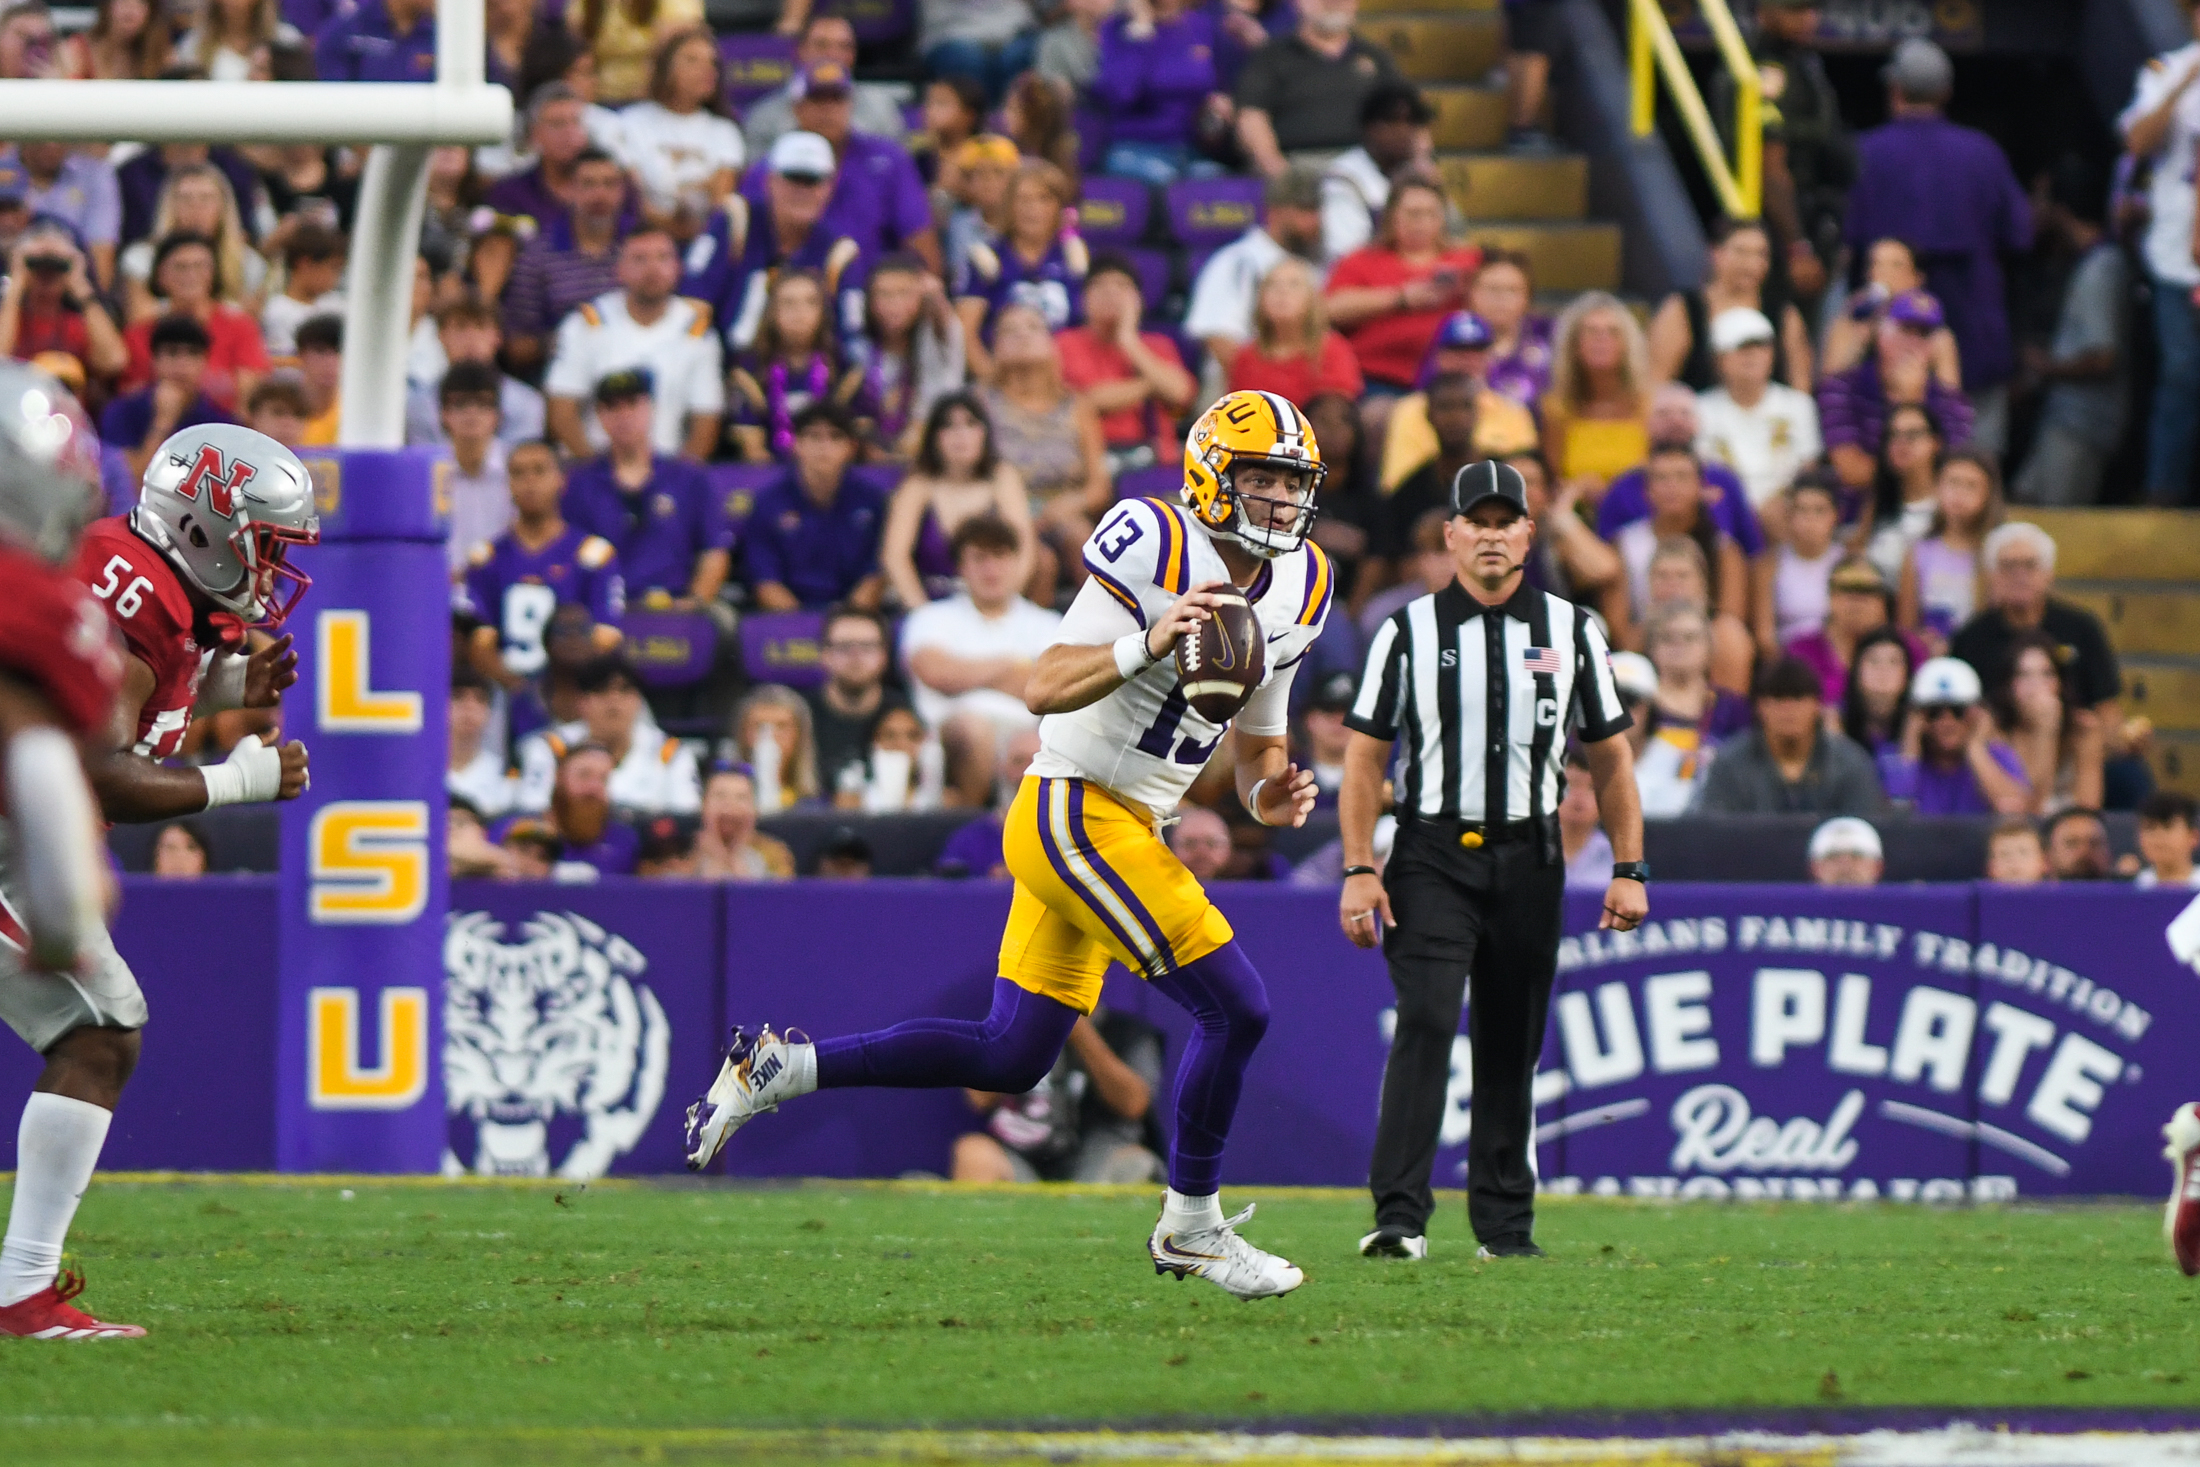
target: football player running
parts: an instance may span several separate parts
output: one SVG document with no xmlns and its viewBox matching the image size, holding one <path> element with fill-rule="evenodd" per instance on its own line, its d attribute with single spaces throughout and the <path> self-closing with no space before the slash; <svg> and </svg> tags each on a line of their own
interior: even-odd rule
<svg viewBox="0 0 2200 1467">
<path fill-rule="evenodd" d="M 75 572 L 121 639 L 119 690 L 103 726 L 89 738 L 83 768 L 106 819 L 123 823 L 165 820 L 228 804 L 296 798 L 308 779 L 305 749 L 294 740 L 277 750 L 248 735 L 222 764 L 202 768 L 166 767 L 193 717 L 233 708 L 273 708 L 298 674 L 290 637 L 267 638 L 295 606 L 310 580 L 287 561 L 292 548 L 317 543 L 320 531 L 309 477 L 297 457 L 272 439 L 239 426 L 210 425 L 179 432 L 156 449 L 131 514 L 98 521 L 84 532 Z M 98 1320 L 71 1304 L 83 1280 L 59 1269 L 66 1233 L 104 1143 L 115 1106 L 137 1059 L 148 1007 L 133 975 L 96 919 L 85 925 L 77 958 L 63 973 L 45 970 L 36 947 L 0 946 L 0 1016 L 46 1059 L 45 1067 L 21 1120 L 14 1196 L 0 1255 L 0 1335 L 85 1339 L 141 1336 L 143 1328 Z M 43 869 L 11 857 L 0 869 L 0 896 L 36 891 Z"/>
<path fill-rule="evenodd" d="M 1145 498 L 1116 505 L 1082 549 L 1089 577 L 1026 687 L 1043 744 L 1004 820 L 1004 851 L 1015 885 L 989 1017 L 979 1022 L 927 1019 L 815 1043 L 738 1030 L 718 1078 L 689 1112 L 689 1167 L 708 1165 L 733 1131 L 755 1115 L 812 1090 L 859 1086 L 952 1087 L 1021 1094 L 1045 1078 L 1079 1016 L 1094 1010 L 1111 959 L 1188 1009 L 1196 1024 L 1179 1069 L 1168 1190 L 1148 1248 L 1157 1273 L 1197 1274 L 1242 1299 L 1282 1295 L 1302 1283 L 1302 1271 L 1237 1235 L 1253 1208 L 1226 1219 L 1218 1201 L 1222 1158 L 1246 1066 L 1270 1019 L 1266 991 L 1226 920 L 1160 837 L 1163 817 L 1177 805 L 1229 728 L 1209 722 L 1187 703 L 1172 654 L 1235 586 L 1247 597 L 1267 638 L 1268 677 L 1234 716 L 1237 794 L 1260 823 L 1299 826 L 1315 803 L 1313 776 L 1290 762 L 1285 738 L 1292 671 L 1319 635 L 1335 589 L 1331 563 L 1308 539 L 1325 470 L 1308 419 L 1280 395 L 1239 390 L 1208 408 L 1187 436 L 1181 505 Z"/>
</svg>

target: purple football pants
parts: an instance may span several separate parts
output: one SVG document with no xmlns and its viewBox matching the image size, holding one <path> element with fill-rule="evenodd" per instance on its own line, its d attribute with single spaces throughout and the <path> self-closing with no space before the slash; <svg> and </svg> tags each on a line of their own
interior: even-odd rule
<svg viewBox="0 0 2200 1467">
<path fill-rule="evenodd" d="M 982 1022 L 919 1018 L 879 1031 L 818 1041 L 816 1049 L 818 1089 L 857 1087 L 960 1088 L 1015 1094 L 1035 1088 L 1053 1067 L 1079 1014 L 1074 1008 L 996 978 L 991 1012 Z M 1196 1024 L 1179 1068 L 1175 1100 L 1175 1131 L 1169 1164 L 1170 1187 L 1186 1196 L 1206 1196 L 1218 1191 L 1223 1151 L 1242 1089 L 1243 1073 L 1269 1022 L 1270 1010 L 1262 980 L 1234 942 L 1151 982 L 1191 1014 Z"/>
</svg>

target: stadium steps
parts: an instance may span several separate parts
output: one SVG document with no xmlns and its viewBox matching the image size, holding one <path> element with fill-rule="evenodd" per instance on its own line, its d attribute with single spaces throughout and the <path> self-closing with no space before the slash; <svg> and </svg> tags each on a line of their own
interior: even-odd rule
<svg viewBox="0 0 2200 1467">
<path fill-rule="evenodd" d="M 1588 160 L 1578 155 L 1515 157 L 1503 153 L 1508 116 L 1500 74 L 1504 26 L 1499 0 L 1462 0 L 1440 8 L 1424 0 L 1362 0 L 1359 27 L 1361 37 L 1388 50 L 1404 74 L 1421 85 L 1438 112 L 1433 131 L 1447 194 L 1469 222 L 1468 237 L 1481 246 L 1517 251 L 1529 258 L 1539 292 L 1565 294 L 1593 288 L 1616 289 L 1620 278 L 1621 244 L 1618 226 L 1588 217 Z"/>
<path fill-rule="evenodd" d="M 2157 728 L 2149 758 L 2160 783 L 2200 796 L 2200 513 L 2143 509 L 2024 509 L 2014 516 L 2042 525 L 2057 541 L 2057 594 L 2100 616 L 2120 657 L 2125 713 L 2150 717 Z"/>
</svg>

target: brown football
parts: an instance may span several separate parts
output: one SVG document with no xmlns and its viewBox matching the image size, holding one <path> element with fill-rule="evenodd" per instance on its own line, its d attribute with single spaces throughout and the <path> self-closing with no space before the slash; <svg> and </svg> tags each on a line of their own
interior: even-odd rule
<svg viewBox="0 0 2200 1467">
<path fill-rule="evenodd" d="M 1174 652 L 1182 691 L 1189 706 L 1207 721 L 1221 726 L 1233 717 L 1261 684 L 1265 671 L 1265 634 L 1253 609 L 1242 593 L 1232 591 L 1221 593 L 1222 602 L 1195 632 L 1179 638 Z"/>
</svg>

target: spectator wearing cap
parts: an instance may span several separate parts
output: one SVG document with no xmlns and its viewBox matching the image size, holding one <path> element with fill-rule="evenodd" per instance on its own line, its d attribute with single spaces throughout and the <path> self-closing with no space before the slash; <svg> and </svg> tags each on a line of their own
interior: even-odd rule
<svg viewBox="0 0 2200 1467">
<path fill-rule="evenodd" d="M 210 341 L 205 327 L 190 316 L 163 317 L 150 325 L 151 383 L 109 402 L 100 419 L 101 439 L 122 451 L 134 480 L 141 478 L 157 447 L 168 437 L 183 428 L 234 421 L 205 391 Z"/>
<path fill-rule="evenodd" d="M 1386 426 L 1379 481 L 1386 492 L 1393 491 L 1436 452 L 1436 436 L 1428 420 L 1427 389 L 1439 376 L 1465 375 L 1477 383 L 1474 445 L 1480 457 L 1507 458 L 1539 449 L 1539 431 L 1531 410 L 1488 386 L 1495 337 L 1488 323 L 1470 311 L 1461 311 L 1446 317 L 1433 339 L 1416 380 L 1416 390 L 1396 400 Z"/>
<path fill-rule="evenodd" d="M 1800 311 L 1789 297 L 1785 279 L 1771 270 L 1771 244 L 1766 225 L 1760 220 L 1738 221 L 1721 217 L 1712 224 L 1708 271 L 1702 285 L 1668 295 L 1651 319 L 1647 335 L 1653 372 L 1662 380 L 1676 380 L 1701 393 L 1718 382 L 1713 323 L 1723 313 L 1747 308 L 1776 323 L 1773 380 L 1808 391 L 1812 380 L 1811 340 Z"/>
<path fill-rule="evenodd" d="M 301 444 L 324 448 L 337 444 L 341 419 L 340 389 L 344 322 L 339 314 L 319 314 L 308 319 L 299 325 L 295 342 L 300 384 L 306 396 L 309 413 L 301 434 Z"/>
<path fill-rule="evenodd" d="M 696 847 L 698 822 L 695 817 L 660 815 L 643 822 L 639 828 L 639 846 L 634 874 L 638 877 L 660 879 L 669 878 L 692 879 L 697 873 Z"/>
<path fill-rule="evenodd" d="M 921 27 L 918 47 L 927 72 L 933 76 L 960 75 L 976 79 L 996 104 L 1005 96 L 1012 81 L 1030 68 L 1037 49 L 1036 21 L 1028 0 L 920 0 Z"/>
<path fill-rule="evenodd" d="M 660 43 L 651 65 L 647 97 L 620 112 L 620 157 L 640 189 L 645 217 L 674 229 L 682 237 L 691 236 L 714 207 L 736 190 L 747 151 L 741 129 L 723 114 L 721 64 L 716 39 L 706 26 L 673 32 Z"/>
<path fill-rule="evenodd" d="M 743 572 L 756 606 L 768 612 L 822 607 L 845 601 L 868 609 L 877 607 L 884 587 L 877 555 L 887 507 L 884 493 L 870 481 L 849 475 L 859 446 L 852 417 L 839 404 L 826 400 L 809 403 L 792 417 L 792 463 L 756 496 L 743 536 Z"/>
<path fill-rule="evenodd" d="M 1909 691 L 1909 708 L 1899 743 L 1879 753 L 1876 764 L 1889 802 L 1922 815 L 2016 814 L 2029 812 L 2034 802 L 2029 778 L 2017 752 L 1999 734 L 1984 700 L 1979 676 L 1968 664 L 1949 656 L 1926 660 L 1913 676 Z"/>
<path fill-rule="evenodd" d="M 436 336 L 447 363 L 446 372 L 461 366 L 485 367 L 493 384 L 497 414 L 496 439 L 506 449 L 521 441 L 543 437 L 547 420 L 543 394 L 497 367 L 503 335 L 495 309 L 484 301 L 460 300 L 444 307 L 435 314 Z M 407 446 L 433 446 L 449 441 L 443 418 L 443 399 L 438 388 L 416 387 L 409 391 L 406 418 Z"/>
<path fill-rule="evenodd" d="M 1436 114 L 1416 87 L 1400 79 L 1380 82 L 1367 93 L 1360 112 L 1359 145 L 1336 156 L 1323 171 L 1322 213 L 1324 250 L 1329 259 L 1338 259 L 1368 244 L 1387 202 L 1392 179 L 1405 169 L 1433 166 L 1430 129 Z"/>
<path fill-rule="evenodd" d="M 432 83 L 436 78 L 435 0 L 359 0 L 318 33 L 314 45 L 314 69 L 320 81 Z M 666 4 L 677 4 L 680 0 L 662 0 Z"/>
<path fill-rule="evenodd" d="M 563 509 L 569 522 L 610 542 L 617 550 L 629 600 L 643 606 L 667 603 L 684 610 L 714 608 L 729 571 L 733 532 L 723 516 L 722 501 L 699 464 L 660 452 L 652 442 L 656 412 L 649 372 L 631 367 L 602 377 L 594 390 L 595 417 L 607 443 L 606 453 L 575 464 L 569 474 Z"/>
<path fill-rule="evenodd" d="M 1175 426 L 1197 393 L 1197 382 L 1184 367 L 1175 343 L 1165 334 L 1140 330 L 1144 307 L 1136 270 L 1125 256 L 1107 252 L 1093 261 L 1084 283 L 1084 324 L 1057 331 L 1056 340 L 1065 385 L 1080 396 L 1098 418 L 1114 472 L 1181 459 L 1181 438 Z"/>
<path fill-rule="evenodd" d="M 1878 885 L 1884 873 L 1883 844 L 1875 826 L 1856 816 L 1837 816 L 1821 823 L 1812 833 L 1806 850 L 1812 882 L 1820 887 L 1866 887 Z"/>
<path fill-rule="evenodd" d="M 1871 633 L 1894 625 L 1895 598 L 1891 585 L 1880 569 L 1864 556 L 1850 555 L 1837 564 L 1828 581 L 1828 609 L 1823 626 L 1789 641 L 1786 654 L 1811 666 L 1820 676 L 1824 701 L 1835 708 L 1842 704 L 1860 643 Z M 1909 632 L 1899 632 L 1914 667 L 1923 664 L 1927 654 L 1923 644 Z"/>
<path fill-rule="evenodd" d="M 1020 595 L 1025 565 L 1023 545 L 1015 529 L 989 514 L 967 519 L 953 535 L 952 549 L 964 589 L 960 594 L 927 602 L 903 619 L 899 650 L 918 716 L 940 738 L 949 756 L 949 778 L 970 805 L 983 804 L 990 795 L 1001 742 L 1008 735 L 1037 721 L 1024 704 L 1024 691 L 1033 663 L 1060 635 L 1063 617 L 1052 609 L 1038 607 Z"/>
<path fill-rule="evenodd" d="M 1816 388 L 1821 434 L 1827 454 L 1841 482 L 1856 491 L 1872 485 L 1877 468 L 1876 454 L 1893 408 L 1906 404 L 1921 404 L 1940 425 L 1945 443 L 1957 447 L 1972 441 L 1974 417 L 1970 401 L 1940 379 L 1933 370 L 1933 341 L 1944 324 L 1940 304 L 1930 295 L 1915 290 L 1893 298 L 1875 328 L 1872 347 L 1852 368 L 1823 375 Z"/>
<path fill-rule="evenodd" d="M 449 446 L 452 463 L 443 487 L 448 497 L 450 520 L 447 553 L 454 579 L 462 574 L 476 548 L 490 544 L 510 527 L 512 511 L 504 445 L 500 441 L 499 375 L 494 367 L 480 362 L 458 362 L 447 371 L 438 390 L 441 440 Z"/>
<path fill-rule="evenodd" d="M 18 193 L 34 217 L 46 216 L 66 223 L 90 260 L 92 272 L 103 288 L 113 285 L 121 225 L 121 197 L 115 170 L 105 159 L 72 149 L 66 142 L 27 142 L 0 151 L 0 191 Z"/>
<path fill-rule="evenodd" d="M 1264 221 L 1216 252 L 1201 268 L 1193 284 L 1183 323 L 1184 334 L 1200 341 L 1212 362 L 1225 373 L 1237 353 L 1254 337 L 1254 314 L 1260 284 L 1281 260 L 1291 256 L 1306 260 L 1320 273 L 1325 255 L 1322 177 L 1314 168 L 1293 166 L 1266 181 Z"/>
<path fill-rule="evenodd" d="M 1344 722 L 1357 696 L 1357 681 L 1350 672 L 1337 671 L 1324 678 L 1315 689 L 1301 720 L 1304 755 L 1302 766 L 1314 772 L 1317 795 L 1316 808 L 1333 808 L 1344 780 L 1346 751 L 1350 742 L 1350 731 Z"/>
<path fill-rule="evenodd" d="M 2146 221 L 2138 250 L 2151 286 L 2152 316 L 2158 363 L 2147 436 L 2146 492 L 2150 502 L 2173 507 L 2187 503 L 2191 492 L 2195 433 L 2200 430 L 2200 312 L 2192 298 L 2200 283 L 2200 259 L 2194 252 L 2196 217 L 2194 160 L 2200 153 L 2200 38 L 2147 61 L 2138 73 L 2132 98 L 2117 122 L 2130 164 L 2146 173 Z M 2200 37 L 2200 5 L 2185 6 L 2191 34 Z"/>
<path fill-rule="evenodd" d="M 1449 240 L 1445 198 L 1437 184 L 1415 175 L 1394 182 L 1374 242 L 1336 262 L 1325 287 L 1330 318 L 1352 345 L 1372 395 L 1387 410 L 1391 400 L 1410 391 L 1430 346 L 1449 314 L 1463 306 L 1465 291 L 1480 262 L 1477 248 Z"/>
<path fill-rule="evenodd" d="M 796 40 L 795 71 L 797 76 L 814 65 L 835 65 L 852 74 L 857 63 L 858 43 L 852 23 L 841 13 L 813 9 L 803 23 Z M 748 156 L 763 159 L 780 136 L 797 129 L 793 112 L 795 80 L 791 75 L 787 84 L 750 104 L 742 117 Z M 853 88 L 851 124 L 856 132 L 891 140 L 900 140 L 907 129 L 900 104 L 890 88 L 858 82 Z"/>
<path fill-rule="evenodd" d="M 1299 0 L 1297 25 L 1291 33 L 1273 38 L 1253 52 L 1238 77 L 1236 96 L 1238 139 L 1258 172 L 1272 178 L 1294 160 L 1323 166 L 1359 141 L 1362 107 L 1375 86 L 1401 78 L 1388 52 L 1353 33 L 1359 0 Z"/>
<path fill-rule="evenodd" d="M 929 191 L 909 154 L 899 142 L 860 132 L 853 125 L 853 82 L 850 73 L 838 63 L 821 63 L 806 68 L 794 78 L 792 112 L 797 129 L 823 138 L 834 154 L 833 185 L 822 216 L 829 235 L 850 237 L 872 259 L 900 249 L 915 252 L 937 271 L 942 261 L 938 235 L 933 224 Z M 751 167 L 741 190 L 752 209 L 769 201 L 769 158 Z"/>
<path fill-rule="evenodd" d="M 344 312 L 344 293 L 340 290 L 348 252 L 345 238 L 339 230 L 309 221 L 293 227 L 283 248 L 284 288 L 267 298 L 259 317 L 265 348 L 273 359 L 290 356 L 296 349 L 296 329 L 306 318 L 319 314 Z"/>
<path fill-rule="evenodd" d="M 1753 560 L 1765 551 L 1764 529 L 1736 472 L 1726 464 L 1698 455 L 1703 506 L 1718 531 L 1732 539 L 1745 556 Z M 1650 444 L 1696 445 L 1702 438 L 1698 398 L 1679 383 L 1666 383 L 1652 393 L 1645 423 Z M 1635 465 L 1611 480 L 1597 506 L 1596 529 L 1599 536 L 1614 543 L 1628 525 L 1651 516 L 1646 463 Z"/>
<path fill-rule="evenodd" d="M 951 201 L 946 227 L 946 279 L 962 279 L 972 246 L 981 243 L 996 248 L 1007 227 L 1006 205 L 1009 186 L 1023 157 L 1012 140 L 998 134 L 982 133 L 964 142 L 952 154 L 942 158 L 941 188 Z"/>
<path fill-rule="evenodd" d="M 522 371 L 546 360 L 552 336 L 573 310 L 617 287 L 627 185 L 617 160 L 602 151 L 586 147 L 573 163 L 571 212 L 552 216 L 519 252 L 502 300 L 507 355 Z"/>
<path fill-rule="evenodd" d="M 1195 152 L 1195 142 L 1209 130 L 1218 135 L 1229 128 L 1233 104 L 1218 89 L 1216 54 L 1219 24 L 1213 13 L 1186 0 L 1126 0 L 1125 11 L 1103 22 L 1099 31 L 1099 62 L 1089 89 L 1094 102 L 1107 113 L 1109 142 L 1103 172 L 1164 188 L 1182 177 L 1219 174 L 1221 167 Z"/>
<path fill-rule="evenodd" d="M 1272 392 L 1302 406 L 1330 392 L 1357 400 L 1365 386 L 1354 353 L 1342 335 L 1329 327 L 1320 291 L 1320 279 L 1313 266 L 1293 255 L 1279 258 L 1261 281 L 1254 312 L 1252 341 L 1236 352 L 1227 370 L 1227 389 Z"/>
<path fill-rule="evenodd" d="M 703 0 L 576 0 L 564 9 L 568 28 L 588 47 L 594 58 L 599 102 L 617 109 L 647 96 L 652 60 L 663 41 L 675 33 L 701 25 L 705 20 Z"/>
<path fill-rule="evenodd" d="M 1703 813 L 1728 814 L 1802 813 L 1868 815 L 1881 810 L 1885 799 L 1870 755 L 1844 735 L 1825 727 L 1822 680 L 1809 663 L 1787 655 L 1760 668 L 1752 688 L 1754 726 L 1723 745 L 1703 782 L 1695 808 Z"/>
<path fill-rule="evenodd" d="M 964 323 L 971 374 L 983 381 L 993 376 L 991 349 L 995 321 L 1005 307 L 1014 303 L 1038 311 L 1051 331 L 1060 331 L 1083 320 L 1083 287 L 1091 263 L 1087 247 L 1069 222 L 1068 211 L 1074 200 L 1074 186 L 1067 175 L 1050 162 L 1027 158 L 1010 178 L 1005 203 L 1006 227 L 998 243 L 973 243 L 961 276 L 951 284 L 956 308 Z"/>
<path fill-rule="evenodd" d="M 602 748 L 613 762 L 606 791 L 612 806 L 624 817 L 696 813 L 700 807 L 700 783 L 695 757 L 683 742 L 666 736 L 651 716 L 634 669 L 619 654 L 608 654 L 584 664 L 578 671 L 579 717 L 528 737 L 516 751 L 520 777 L 513 807 L 528 814 L 549 810 L 560 767 L 572 749 L 587 746 Z"/>
<path fill-rule="evenodd" d="M 567 747 L 555 763 L 545 822 L 559 843 L 551 876 L 558 881 L 586 882 L 602 876 L 632 875 L 639 852 L 639 834 L 632 825 L 619 818 L 609 788 L 619 762 L 601 745 L 583 742 Z M 507 838 L 513 830 L 538 823 L 526 817 L 507 827 Z"/>
<path fill-rule="evenodd" d="M 867 839 L 853 826 L 840 826 L 833 831 L 819 849 L 813 873 L 820 880 L 869 880 L 873 873 L 873 850 Z"/>
<path fill-rule="evenodd" d="M 2072 156 L 2050 173 L 2048 199 L 2040 222 L 2069 264 L 2050 341 L 2043 347 L 2027 344 L 2023 350 L 2025 383 L 2039 392 L 2040 416 L 2035 438 L 2011 486 L 2020 502 L 2044 505 L 2088 505 L 2097 502 L 2109 460 L 2120 445 L 2128 415 L 2127 320 L 2131 283 L 2123 248 L 2104 228 L 2107 188 L 2098 171 Z"/>
<path fill-rule="evenodd" d="M 104 383 L 123 372 L 130 362 L 128 347 L 90 277 L 86 258 L 71 229 L 58 220 L 35 220 L 10 248 L 5 283 L 0 285 L 0 354 L 30 362 L 45 353 L 60 351 L 76 361 L 88 380 Z"/>
<path fill-rule="evenodd" d="M 857 327 L 868 260 L 861 245 L 826 216 L 837 176 L 831 145 L 818 135 L 798 130 L 781 134 L 761 166 L 765 171 L 762 203 L 741 195 L 713 214 L 702 235 L 687 247 L 681 293 L 710 306 L 728 352 L 738 353 L 753 344 L 762 325 L 769 293 L 777 275 L 790 270 L 813 272 L 823 283 L 844 331 Z"/>
<path fill-rule="evenodd" d="M 795 874 L 794 854 L 781 840 L 757 830 L 758 804 L 755 775 L 746 764 L 722 763 L 712 769 L 703 784 L 699 827 L 695 836 L 695 877 L 723 881 L 770 881 L 791 879 Z"/>
<path fill-rule="evenodd" d="M 1709 341 L 1719 384 L 1699 394 L 1696 447 L 1705 460 L 1719 462 L 1733 469 L 1752 508 L 1761 514 L 1794 481 L 1797 474 L 1819 461 L 1822 452 L 1817 405 L 1810 393 L 1774 380 L 1773 368 L 1777 345 L 1771 320 L 1762 312 L 1745 306 L 1722 310 L 1709 324 Z"/>
<path fill-rule="evenodd" d="M 675 295 L 681 276 L 681 258 L 671 235 L 660 228 L 645 226 L 634 231 L 618 246 L 618 288 L 579 306 L 558 329 L 556 354 L 544 379 L 549 429 L 566 452 L 578 456 L 599 450 L 607 443 L 601 424 L 584 417 L 585 406 L 603 379 L 617 372 L 644 368 L 652 378 L 649 397 L 654 409 L 652 439 L 658 452 L 706 460 L 717 444 L 725 405 L 721 348 L 708 304 Z"/>
<path fill-rule="evenodd" d="M 2094 714 L 2114 748 L 2121 743 L 2118 702 L 2121 686 L 2119 662 L 2100 622 L 2091 612 L 2051 595 L 2056 561 L 2056 541 L 2038 525 L 2010 521 L 1987 534 L 1982 553 L 1987 605 L 1955 631 L 1948 650 L 1979 673 L 1990 696 L 1998 694 L 2007 679 L 2015 642 L 2027 633 L 2041 633 L 2056 650 L 2057 668 L 2068 670 L 2074 707 Z"/>
<path fill-rule="evenodd" d="M 1985 133 L 1949 122 L 1941 113 L 1953 89 L 1953 69 L 1944 51 L 1927 39 L 1902 41 L 1885 71 L 1892 120 L 1858 139 L 1858 174 L 1849 198 L 1844 237 L 1858 255 L 1882 236 L 1902 238 L 1914 249 L 1961 352 L 1965 388 L 1979 417 L 1975 435 L 1983 445 L 2001 452 L 2007 441 L 2007 385 L 2016 368 L 2001 257 L 2031 248 L 2033 228 L 2030 206 L 1999 145 Z"/>
</svg>

